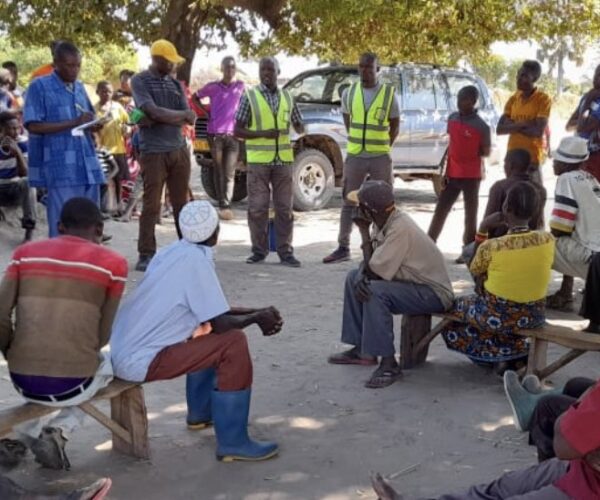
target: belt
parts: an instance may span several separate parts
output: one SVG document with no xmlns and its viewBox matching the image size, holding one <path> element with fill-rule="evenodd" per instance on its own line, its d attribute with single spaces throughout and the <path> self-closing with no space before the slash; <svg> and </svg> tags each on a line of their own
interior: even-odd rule
<svg viewBox="0 0 600 500">
<path fill-rule="evenodd" d="M 79 395 L 85 391 L 91 384 L 93 380 L 93 377 L 90 377 L 83 382 L 78 386 L 71 390 L 60 394 L 54 395 L 42 395 L 32 394 L 25 391 L 21 388 L 15 384 L 13 384 L 16 390 L 25 398 L 34 400 L 38 401 L 55 402 L 60 402 L 65 401 Z"/>
</svg>

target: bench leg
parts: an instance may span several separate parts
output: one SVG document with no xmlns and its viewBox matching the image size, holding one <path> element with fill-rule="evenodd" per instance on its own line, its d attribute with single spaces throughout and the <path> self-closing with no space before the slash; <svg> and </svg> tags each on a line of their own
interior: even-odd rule
<svg viewBox="0 0 600 500">
<path fill-rule="evenodd" d="M 405 315 L 402 317 L 401 328 L 400 351 L 400 367 L 403 369 L 409 369 L 424 363 L 427 357 L 429 344 L 428 343 L 420 349 L 416 349 L 420 340 L 427 336 L 431 329 L 431 315 L 425 315 L 411 316 Z"/>
<path fill-rule="evenodd" d="M 130 443 L 124 440 L 117 434 L 113 432 L 113 449 L 122 453 L 142 459 L 150 459 L 150 452 L 148 436 L 148 422 L 143 390 L 142 386 L 137 386 L 123 392 L 111 400 L 111 418 L 130 433 L 131 441 Z"/>
<path fill-rule="evenodd" d="M 534 374 L 540 376 L 547 364 L 547 357 L 548 341 L 534 337 L 531 341 L 528 359 L 527 374 Z"/>
<path fill-rule="evenodd" d="M 586 352 L 583 350 L 578 350 L 574 349 L 569 351 L 562 356 L 560 358 L 541 370 L 539 374 L 539 378 L 543 379 L 547 377 L 556 371 L 569 363 L 580 356 Z"/>
</svg>

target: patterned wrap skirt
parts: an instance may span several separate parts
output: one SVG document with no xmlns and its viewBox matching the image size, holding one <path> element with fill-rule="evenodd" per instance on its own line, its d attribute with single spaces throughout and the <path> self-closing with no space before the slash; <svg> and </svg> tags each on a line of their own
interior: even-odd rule
<svg viewBox="0 0 600 500">
<path fill-rule="evenodd" d="M 461 297 L 455 300 L 454 307 L 450 312 L 459 319 L 442 330 L 442 334 L 448 348 L 464 354 L 476 362 L 493 363 L 524 358 L 528 355 L 529 343 L 526 337 L 514 334 L 516 330 L 540 328 L 545 324 L 545 300 L 526 303 L 518 303 L 503 299 L 484 291 L 482 295 L 478 294 Z"/>
</svg>

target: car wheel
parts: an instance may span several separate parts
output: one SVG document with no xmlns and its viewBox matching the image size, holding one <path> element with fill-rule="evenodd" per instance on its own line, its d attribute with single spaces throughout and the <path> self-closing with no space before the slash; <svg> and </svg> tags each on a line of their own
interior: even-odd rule
<svg viewBox="0 0 600 500">
<path fill-rule="evenodd" d="M 238 202 L 244 200 L 247 196 L 247 179 L 246 172 L 236 171 L 235 175 L 235 179 L 234 188 L 232 199 L 233 202 Z"/>
<path fill-rule="evenodd" d="M 323 208 L 330 200 L 334 191 L 334 172 L 332 164 L 328 157 L 320 151 L 315 149 L 307 149 L 302 151 L 296 156 L 293 168 L 293 205 L 295 210 L 302 211 L 309 211 Z"/>
<path fill-rule="evenodd" d="M 212 167 L 205 166 L 201 166 L 201 179 L 204 190 L 211 199 L 216 200 L 217 196 L 216 191 L 214 180 L 214 171 Z"/>
</svg>

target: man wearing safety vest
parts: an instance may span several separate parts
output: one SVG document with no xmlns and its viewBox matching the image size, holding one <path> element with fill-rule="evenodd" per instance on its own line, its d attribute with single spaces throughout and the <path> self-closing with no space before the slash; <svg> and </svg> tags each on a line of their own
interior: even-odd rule
<svg viewBox="0 0 600 500">
<path fill-rule="evenodd" d="M 350 260 L 350 237 L 353 223 L 354 203 L 347 199 L 347 194 L 360 188 L 367 176 L 372 180 L 380 180 L 388 182 L 393 185 L 392 164 L 390 153 L 392 145 L 398 134 L 400 109 L 395 90 L 392 85 L 381 83 L 378 79 L 379 66 L 377 56 L 372 53 L 363 53 L 359 59 L 358 70 L 360 81 L 352 84 L 342 95 L 342 110 L 344 122 L 348 135 L 347 155 L 344 166 L 343 177 L 343 204 L 341 212 L 338 248 L 322 260 L 325 264 Z"/>
<path fill-rule="evenodd" d="M 289 135 L 291 124 L 299 134 L 304 132 L 302 117 L 289 92 L 276 86 L 280 67 L 274 57 L 265 57 L 260 60 L 259 67 L 260 84 L 248 90 L 242 95 L 236 115 L 235 136 L 245 139 L 247 164 L 248 208 L 248 225 L 250 230 L 252 246 L 252 253 L 245 261 L 250 264 L 260 263 L 265 260 L 269 251 L 268 238 L 268 211 L 272 192 L 275 215 L 274 221 L 277 251 L 282 264 L 291 267 L 300 267 L 300 262 L 293 256 L 292 166 L 294 155 Z"/>
</svg>

